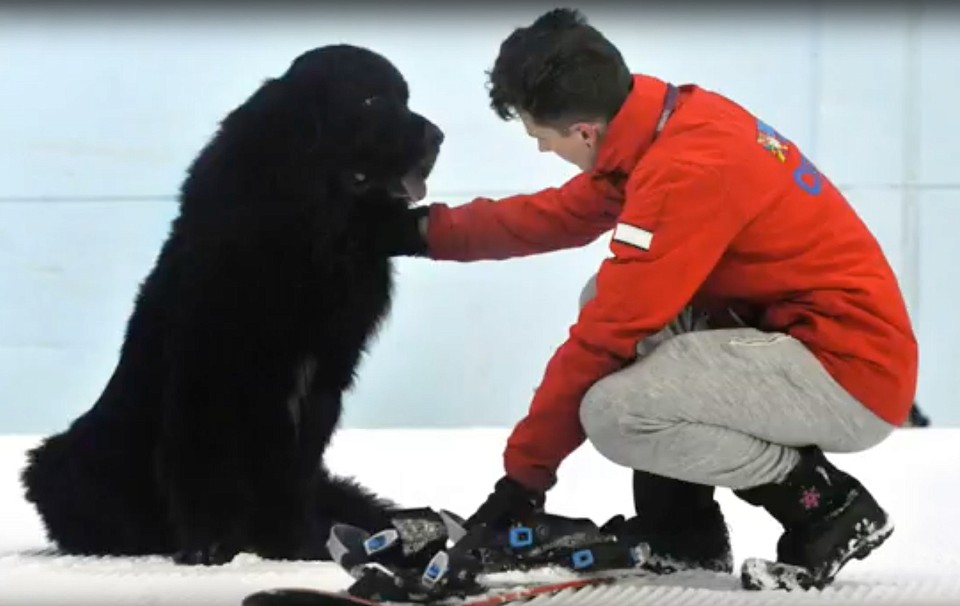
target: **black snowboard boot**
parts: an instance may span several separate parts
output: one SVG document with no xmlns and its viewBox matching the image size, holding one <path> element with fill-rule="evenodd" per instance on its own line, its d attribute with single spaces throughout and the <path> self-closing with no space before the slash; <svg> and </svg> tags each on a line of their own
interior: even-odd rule
<svg viewBox="0 0 960 606">
<path fill-rule="evenodd" d="M 605 532 L 592 521 L 586 518 L 572 518 L 541 512 L 532 514 L 507 527 L 488 530 L 477 535 L 477 544 L 470 548 L 470 553 L 482 563 L 485 572 L 495 572 L 512 570 L 527 570 L 545 566 L 559 566 L 582 572 L 634 568 L 646 556 L 632 549 L 635 544 L 624 543 L 620 535 Z"/>
<path fill-rule="evenodd" d="M 908 419 L 903 423 L 903 427 L 926 427 L 930 426 L 930 420 L 928 416 L 921 411 L 916 401 L 914 401 L 909 413 Z"/>
<path fill-rule="evenodd" d="M 391 568 L 418 571 L 428 564 L 434 555 L 447 547 L 448 542 L 457 540 L 457 536 L 450 536 L 451 528 L 459 528 L 462 523 L 460 518 L 444 510 L 436 511 L 429 508 L 411 508 L 391 511 L 390 526 L 373 534 L 347 524 L 336 524 L 332 527 L 327 543 L 327 548 L 333 560 L 351 574 L 369 563 L 379 563 Z"/>
<path fill-rule="evenodd" d="M 482 563 L 469 554 L 451 550 L 450 546 L 464 538 L 463 519 L 449 511 L 426 508 L 414 508 L 391 511 L 390 526 L 372 535 L 364 530 L 347 524 L 334 524 L 326 545 L 332 557 L 355 581 L 346 591 L 354 597 L 384 601 L 410 601 L 417 596 L 425 600 L 434 592 L 469 595 L 483 590 L 474 580 L 481 569 Z"/>
<path fill-rule="evenodd" d="M 618 515 L 606 523 L 601 530 L 622 536 L 624 541 L 634 545 L 645 543 L 650 551 L 642 567 L 659 574 L 698 569 L 726 573 L 733 572 L 733 560 L 728 531 L 720 506 L 714 498 L 715 487 L 682 481 L 635 470 L 633 478 L 634 503 L 637 515 L 629 520 Z"/>
<path fill-rule="evenodd" d="M 863 559 L 890 536 L 894 527 L 887 514 L 858 480 L 834 467 L 818 447 L 801 449 L 801 461 L 783 481 L 734 492 L 737 496 L 754 505 L 762 507 L 782 524 L 784 531 L 777 544 L 777 564 L 766 568 L 762 560 L 752 559 L 745 561 L 741 574 L 743 586 L 748 589 L 764 589 L 768 588 L 795 589 L 822 588 L 830 584 L 843 566 L 852 558 Z"/>
</svg>

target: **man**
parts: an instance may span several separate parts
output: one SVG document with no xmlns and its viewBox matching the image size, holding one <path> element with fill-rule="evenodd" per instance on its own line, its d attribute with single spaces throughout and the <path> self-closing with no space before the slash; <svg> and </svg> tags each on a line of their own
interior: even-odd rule
<svg viewBox="0 0 960 606">
<path fill-rule="evenodd" d="M 505 475 L 468 524 L 507 524 L 540 508 L 562 461 L 587 439 L 609 460 L 634 469 L 635 518 L 610 520 L 607 529 L 650 545 L 654 562 L 671 569 L 696 567 L 732 571 L 730 544 L 713 487 L 729 487 L 742 499 L 769 512 L 785 529 L 777 547 L 778 561 L 803 568 L 812 585 L 827 585 L 850 558 L 865 556 L 892 533 L 892 522 L 860 482 L 829 463 L 823 452 L 858 452 L 880 443 L 907 418 L 915 392 L 918 349 L 897 281 L 877 242 L 831 182 L 783 135 L 727 98 L 693 85 L 675 87 L 650 76 L 631 74 L 616 48 L 574 11 L 553 10 L 505 39 L 490 75 L 491 106 L 502 119 L 519 118 L 542 152 L 553 152 L 584 171 L 562 186 L 494 201 L 482 198 L 455 208 L 439 203 L 413 209 L 392 231 L 397 254 L 461 261 L 503 259 L 585 245 L 612 229 L 610 253 L 584 291 L 579 317 L 548 364 L 525 418 L 516 425 L 504 452 Z"/>
</svg>

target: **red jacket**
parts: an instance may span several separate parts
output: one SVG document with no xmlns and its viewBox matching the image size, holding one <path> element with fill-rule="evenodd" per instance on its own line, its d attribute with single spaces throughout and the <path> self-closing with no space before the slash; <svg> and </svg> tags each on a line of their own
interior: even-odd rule
<svg viewBox="0 0 960 606">
<path fill-rule="evenodd" d="M 506 473 L 523 484 L 544 489 L 553 485 L 560 462 L 585 441 L 577 408 L 591 384 L 634 361 L 636 342 L 661 329 L 688 304 L 720 315 L 731 309 L 750 324 L 764 330 L 786 332 L 805 344 L 841 386 L 884 420 L 899 426 L 908 414 L 915 393 L 918 359 L 917 345 L 896 278 L 878 244 L 836 187 L 804 157 L 798 147 L 729 99 L 692 85 L 681 87 L 677 108 L 656 140 L 650 144 L 663 106 L 666 83 L 651 77 L 635 76 L 634 88 L 603 139 L 593 171 L 579 175 L 560 187 L 498 200 L 480 198 L 456 208 L 434 203 L 430 209 L 427 239 L 431 258 L 462 261 L 507 258 L 584 245 L 613 228 L 609 256 L 599 267 L 596 296 L 582 310 L 567 339 L 550 360 L 525 418 L 515 427 L 504 454 Z"/>
</svg>

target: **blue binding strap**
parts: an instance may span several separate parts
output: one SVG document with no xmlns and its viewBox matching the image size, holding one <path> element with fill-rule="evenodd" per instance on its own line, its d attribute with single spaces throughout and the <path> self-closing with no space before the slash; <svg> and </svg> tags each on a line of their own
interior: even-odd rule
<svg viewBox="0 0 960 606">
<path fill-rule="evenodd" d="M 533 544 L 533 530 L 527 527 L 519 526 L 510 529 L 509 538 L 509 543 L 511 547 L 516 548 L 526 547 Z"/>
<path fill-rule="evenodd" d="M 593 565 L 595 561 L 593 553 L 590 549 L 583 549 L 572 553 L 571 559 L 574 569 L 582 569 Z"/>
</svg>

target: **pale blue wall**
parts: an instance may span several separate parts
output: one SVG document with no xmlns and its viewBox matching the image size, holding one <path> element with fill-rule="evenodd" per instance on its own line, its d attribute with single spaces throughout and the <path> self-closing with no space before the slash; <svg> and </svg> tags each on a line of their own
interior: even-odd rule
<svg viewBox="0 0 960 606">
<path fill-rule="evenodd" d="M 552 156 L 540 155 L 517 123 L 501 123 L 488 108 L 483 79 L 501 40 L 516 25 L 528 23 L 542 8 L 527 2 L 522 7 L 448 11 L 415 7 L 347 14 L 341 9 L 245 12 L 193 9 L 187 13 L 143 11 L 24 14 L 5 6 L 0 19 L 0 433 L 53 431 L 92 404 L 111 372 L 134 292 L 153 260 L 175 210 L 172 199 L 185 168 L 225 112 L 244 99 L 264 77 L 281 72 L 292 57 L 309 47 L 341 41 L 367 45 L 390 56 L 411 82 L 413 105 L 439 123 L 448 135 L 429 198 L 457 203 L 475 195 L 501 195 L 559 184 L 573 171 Z M 825 14 L 778 11 L 769 14 L 700 6 L 681 9 L 589 9 L 587 15 L 619 45 L 633 68 L 676 81 L 694 81 L 732 96 L 798 142 L 845 190 L 880 240 L 906 287 L 923 349 L 919 396 L 937 424 L 960 424 L 953 396 L 960 391 L 960 323 L 954 305 L 960 298 L 960 180 L 957 161 L 960 41 L 957 12 L 922 13 L 911 38 L 909 15 L 891 8 Z M 392 316 L 362 367 L 358 387 L 348 400 L 349 425 L 508 425 L 524 412 L 545 364 L 575 318 L 578 291 L 605 253 L 603 241 L 585 249 L 508 262 L 459 265 L 407 259 L 399 264 L 397 301 Z"/>
</svg>

